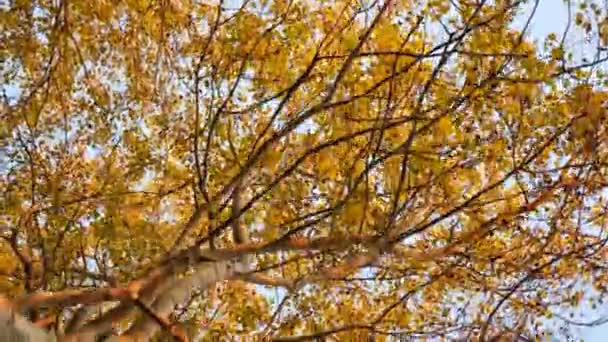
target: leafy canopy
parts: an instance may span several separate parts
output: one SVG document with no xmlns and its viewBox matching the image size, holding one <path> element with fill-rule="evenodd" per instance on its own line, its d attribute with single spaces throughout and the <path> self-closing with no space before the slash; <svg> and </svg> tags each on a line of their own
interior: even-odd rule
<svg viewBox="0 0 608 342">
<path fill-rule="evenodd" d="M 0 5 L 0 74 L 2 93 L 0 136 L 0 288 L 10 308 L 67 339 L 93 335 L 122 335 L 141 339 L 254 336 L 280 340 L 331 337 L 344 341 L 374 336 L 379 342 L 399 337 L 481 340 L 519 335 L 531 339 L 561 333 L 583 322 L 579 309 L 600 303 L 608 285 L 606 241 L 608 140 L 604 62 L 608 56 L 608 21 L 602 1 L 568 1 L 568 27 L 537 42 L 529 38 L 540 1 L 510 0 L 334 0 L 206 0 L 13 0 Z"/>
</svg>

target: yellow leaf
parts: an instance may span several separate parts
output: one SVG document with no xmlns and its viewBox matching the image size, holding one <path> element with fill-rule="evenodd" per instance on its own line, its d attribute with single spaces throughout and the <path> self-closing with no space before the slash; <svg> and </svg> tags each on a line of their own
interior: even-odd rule
<svg viewBox="0 0 608 342">
<path fill-rule="evenodd" d="M 263 166 L 267 169 L 272 171 L 276 170 L 280 162 L 282 157 L 282 153 L 280 150 L 276 149 L 269 149 L 266 153 L 266 155 L 263 161 Z"/>
<path fill-rule="evenodd" d="M 563 58 L 564 52 L 562 48 L 558 47 L 556 48 L 554 48 L 551 53 L 552 59 L 556 60 L 560 60 Z"/>
<path fill-rule="evenodd" d="M 451 121 L 448 117 L 444 116 L 439 120 L 438 125 L 439 132 L 443 135 L 449 135 L 454 129 Z"/>
<path fill-rule="evenodd" d="M 599 28 L 601 42 L 604 47 L 608 46 L 608 18 L 605 18 L 600 25 L 600 30 Z"/>
<path fill-rule="evenodd" d="M 318 169 L 322 176 L 331 179 L 335 179 L 338 175 L 338 164 L 336 163 L 336 159 L 332 157 L 332 154 L 327 153 L 321 153 L 318 157 L 317 163 Z"/>
<path fill-rule="evenodd" d="M 363 200 L 356 199 L 351 201 L 345 206 L 344 213 L 344 222 L 348 225 L 354 225 L 359 223 L 363 215 L 364 211 L 365 205 Z"/>
<path fill-rule="evenodd" d="M 361 175 L 365 170 L 366 166 L 364 161 L 362 160 L 357 160 L 354 165 L 353 172 L 354 170 L 354 175 L 357 176 Z"/>
<path fill-rule="evenodd" d="M 346 48 L 346 49 L 351 50 L 355 48 L 357 46 L 358 42 L 358 38 L 353 34 L 349 34 L 344 37 L 344 44 Z"/>
<path fill-rule="evenodd" d="M 577 12 L 575 19 L 575 23 L 580 26 L 581 25 L 583 24 L 584 18 L 583 14 L 579 12 L 578 14 Z"/>
</svg>

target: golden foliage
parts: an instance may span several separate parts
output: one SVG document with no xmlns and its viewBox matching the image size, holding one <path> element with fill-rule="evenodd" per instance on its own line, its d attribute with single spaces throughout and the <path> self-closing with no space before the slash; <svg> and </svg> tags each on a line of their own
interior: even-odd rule
<svg viewBox="0 0 608 342">
<path fill-rule="evenodd" d="M 608 23 L 600 1 L 572 1 L 570 35 L 587 34 L 589 59 L 581 59 L 562 32 L 549 35 L 537 45 L 519 24 L 535 13 L 522 1 L 505 0 L 487 1 L 334 1 L 62 0 L 58 1 L 14 1 L 0 6 L 0 83 L 3 97 L 0 118 L 0 235 L 0 292 L 21 299 L 40 291 L 63 294 L 29 312 L 31 318 L 60 315 L 65 322 L 73 315 L 60 307 L 109 301 L 109 297 L 78 292 L 85 286 L 111 294 L 131 284 L 165 286 L 161 279 L 178 282 L 197 264 L 231 260 L 243 253 L 255 254 L 254 272 L 234 271 L 205 288 L 187 289 L 188 301 L 154 319 L 171 334 L 216 340 L 221 336 L 252 336 L 271 339 L 332 336 L 345 340 L 386 339 L 392 336 L 486 339 L 506 331 L 532 337 L 551 330 L 543 322 L 573 323 L 559 313 L 577 308 L 583 300 L 582 287 L 595 288 L 594 301 L 606 293 L 606 196 L 608 147 L 606 75 L 601 66 L 607 59 Z M 236 247 L 228 230 L 236 219 L 249 230 L 253 240 Z M 240 181 L 242 210 L 230 209 L 229 197 Z M 127 328 L 137 317 L 117 314 L 114 324 Z M 209 244 L 213 246 L 199 259 L 180 257 Z M 151 315 L 143 304 L 112 296 Z"/>
</svg>

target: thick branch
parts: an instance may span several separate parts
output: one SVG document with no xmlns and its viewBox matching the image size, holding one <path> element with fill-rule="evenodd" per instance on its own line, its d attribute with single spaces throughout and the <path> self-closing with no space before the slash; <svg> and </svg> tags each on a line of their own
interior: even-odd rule
<svg viewBox="0 0 608 342">
<path fill-rule="evenodd" d="M 0 341 L 23 342 L 35 341 L 46 342 L 53 342 L 57 340 L 55 335 L 53 333 L 49 333 L 42 329 L 41 329 L 21 315 L 15 312 L 14 308 L 7 299 L 0 298 Z"/>
<path fill-rule="evenodd" d="M 214 284 L 220 281 L 230 279 L 236 276 L 240 270 L 231 262 L 225 261 L 202 263 L 196 267 L 193 274 L 183 278 L 174 283 L 170 290 L 155 300 L 150 309 L 160 318 L 167 319 L 173 310 L 175 306 L 183 303 L 190 298 L 196 289 L 205 289 Z M 144 341 L 149 339 L 157 333 L 161 327 L 153 320 L 148 317 L 141 317 L 126 333 L 126 335 L 132 337 L 136 340 L 140 340 Z"/>
</svg>

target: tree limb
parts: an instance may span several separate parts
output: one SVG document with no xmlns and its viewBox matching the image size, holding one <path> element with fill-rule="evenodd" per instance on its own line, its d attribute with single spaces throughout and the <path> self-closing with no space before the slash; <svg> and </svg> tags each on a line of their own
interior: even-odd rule
<svg viewBox="0 0 608 342">
<path fill-rule="evenodd" d="M 21 315 L 17 313 L 13 305 L 7 300 L 0 297 L 0 341 L 23 342 L 35 341 L 38 342 L 53 342 L 57 341 L 55 334 L 52 332 L 48 332 L 38 327 Z"/>
</svg>

